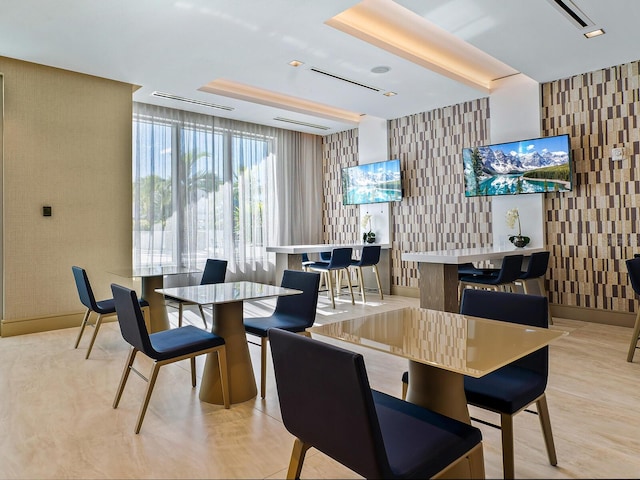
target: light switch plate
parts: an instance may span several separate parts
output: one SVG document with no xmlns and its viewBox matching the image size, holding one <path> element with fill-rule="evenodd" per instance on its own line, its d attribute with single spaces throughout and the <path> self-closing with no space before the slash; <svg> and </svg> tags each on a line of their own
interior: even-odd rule
<svg viewBox="0 0 640 480">
<path fill-rule="evenodd" d="M 619 160 L 623 160 L 624 156 L 624 149 L 622 148 L 613 148 L 611 151 L 611 159 L 615 161 Z"/>
</svg>

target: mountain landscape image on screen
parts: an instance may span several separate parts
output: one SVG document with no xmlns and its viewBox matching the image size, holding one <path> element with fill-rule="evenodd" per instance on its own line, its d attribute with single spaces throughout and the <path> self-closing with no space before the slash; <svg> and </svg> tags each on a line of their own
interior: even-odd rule
<svg viewBox="0 0 640 480">
<path fill-rule="evenodd" d="M 505 195 L 514 194 L 570 191 L 572 187 L 571 177 L 569 140 L 567 134 L 554 137 L 549 137 L 495 145 L 467 148 L 463 150 L 465 185 L 465 196 Z"/>
</svg>

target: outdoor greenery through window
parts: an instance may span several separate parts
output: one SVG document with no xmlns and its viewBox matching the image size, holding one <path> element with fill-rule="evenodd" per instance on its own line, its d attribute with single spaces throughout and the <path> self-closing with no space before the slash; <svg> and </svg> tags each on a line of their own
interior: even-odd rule
<svg viewBox="0 0 640 480">
<path fill-rule="evenodd" d="M 276 174 L 277 170 L 288 171 L 295 162 L 306 163 L 299 149 L 283 148 L 287 141 L 281 130 L 257 125 L 156 106 L 135 103 L 133 125 L 133 262 L 136 267 L 175 265 L 202 268 L 207 258 L 227 259 L 229 277 L 272 282 L 274 256 L 266 252 L 266 246 L 289 240 L 281 227 L 296 222 L 282 202 L 282 185 L 289 182 L 288 175 Z M 286 158 L 285 149 L 297 153 Z M 293 192 L 300 187 L 294 184 L 289 186 Z M 294 132 L 287 132 L 293 136 L 305 135 Z"/>
</svg>

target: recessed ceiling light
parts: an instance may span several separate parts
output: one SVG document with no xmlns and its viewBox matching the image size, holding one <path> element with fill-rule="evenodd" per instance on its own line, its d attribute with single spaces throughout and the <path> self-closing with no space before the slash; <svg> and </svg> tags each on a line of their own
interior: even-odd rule
<svg viewBox="0 0 640 480">
<path fill-rule="evenodd" d="M 384 95 L 388 97 L 394 96 L 398 94 L 396 92 L 388 91 L 390 92 L 386 92 L 382 95 Z"/>
<path fill-rule="evenodd" d="M 386 66 L 378 66 L 371 69 L 372 74 L 373 73 L 380 74 L 386 73 L 390 71 L 390 67 Z"/>
<path fill-rule="evenodd" d="M 587 38 L 591 38 L 599 36 L 605 34 L 605 31 L 602 29 L 598 29 L 588 32 L 584 33 L 584 36 Z"/>
<path fill-rule="evenodd" d="M 291 66 L 296 67 L 300 66 L 304 64 L 305 63 L 297 60 L 293 60 L 289 62 L 290 67 Z"/>
</svg>

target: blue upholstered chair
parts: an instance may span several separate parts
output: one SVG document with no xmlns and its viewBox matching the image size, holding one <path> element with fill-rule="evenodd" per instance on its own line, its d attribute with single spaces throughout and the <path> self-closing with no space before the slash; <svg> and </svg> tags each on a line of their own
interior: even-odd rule
<svg viewBox="0 0 640 480">
<path fill-rule="evenodd" d="M 542 429 L 550 465 L 557 465 L 557 460 L 545 392 L 548 376 L 548 347 L 544 347 L 489 374 L 479 378 L 465 377 L 464 384 L 467 402 L 471 405 L 500 414 L 501 421 L 499 426 L 486 422 L 480 422 L 502 429 L 503 466 L 504 478 L 515 478 L 514 458 L 513 417 L 535 402 Z M 542 296 L 484 290 L 467 289 L 463 293 L 460 309 L 461 314 L 543 328 L 548 327 L 548 299 Z M 409 381 L 407 371 L 403 376 L 403 398 L 406 393 L 406 386 Z"/>
<path fill-rule="evenodd" d="M 351 259 L 353 250 L 351 247 L 341 247 L 333 249 L 331 253 L 331 259 L 328 264 L 321 262 L 315 262 L 307 267 L 309 271 L 323 273 L 333 308 L 335 308 L 334 292 L 332 278 L 332 272 L 336 272 L 336 280 L 337 288 L 340 289 L 340 279 L 342 273 L 346 274 L 349 290 L 351 297 L 352 304 L 355 304 L 351 281 L 348 269 L 351 263 Z"/>
<path fill-rule="evenodd" d="M 355 268 L 357 272 L 357 276 L 360 288 L 363 303 L 366 303 L 364 280 L 362 268 L 365 267 L 372 267 L 376 280 L 381 301 L 383 298 L 383 294 L 377 265 L 380 261 L 381 245 L 367 245 L 362 248 L 360 259 L 351 261 L 350 267 Z"/>
<path fill-rule="evenodd" d="M 635 254 L 633 259 L 626 260 L 626 265 L 630 282 L 633 289 L 636 295 L 640 295 L 640 255 Z M 632 337 L 629 345 L 627 361 L 632 363 L 635 351 L 638 347 L 638 340 L 640 336 L 640 309 L 636 317 Z"/>
<path fill-rule="evenodd" d="M 309 270 L 307 269 L 308 265 L 310 265 L 314 263 L 314 261 L 310 260 L 308 254 L 306 253 L 302 253 L 301 255 L 301 259 L 302 269 L 305 271 Z"/>
<path fill-rule="evenodd" d="M 122 374 L 113 405 L 114 410 L 118 406 L 131 369 L 148 383 L 145 395 L 139 413 L 134 432 L 139 433 L 160 367 L 167 364 L 190 358 L 192 387 L 196 387 L 195 357 L 204 354 L 216 352 L 219 363 L 222 392 L 225 409 L 229 407 L 230 401 L 228 383 L 225 342 L 223 338 L 212 333 L 193 326 L 186 326 L 149 334 L 143 320 L 136 293 L 134 291 L 112 283 L 111 287 L 113 294 L 120 328 L 123 338 L 132 346 Z M 150 374 L 146 377 L 134 368 L 134 360 L 139 351 L 154 361 Z"/>
<path fill-rule="evenodd" d="M 224 260 L 216 259 L 207 259 L 201 280 L 199 285 L 204 285 L 220 283 L 224 283 L 226 275 L 228 261 Z M 167 306 L 177 307 L 179 311 L 178 327 L 182 327 L 183 317 L 183 307 L 186 305 L 193 305 L 193 303 L 167 296 L 164 297 L 167 302 Z M 203 306 L 199 304 L 198 306 L 205 328 L 208 328 Z"/>
<path fill-rule="evenodd" d="M 93 325 L 94 331 L 87 350 L 85 358 L 88 359 L 100 328 L 103 318 L 115 315 L 116 313 L 115 304 L 113 298 L 97 301 L 96 300 L 86 272 L 83 268 L 76 266 L 72 266 L 72 270 L 78 293 L 81 303 L 87 308 L 80 326 L 80 330 L 73 348 L 77 348 L 81 340 L 84 330 L 88 323 L 91 313 L 95 313 L 97 317 Z M 145 313 L 145 317 L 149 322 L 149 305 L 147 301 L 141 299 L 139 302 Z"/>
<path fill-rule="evenodd" d="M 275 310 L 269 317 L 244 318 L 244 326 L 247 333 L 261 338 L 261 397 L 264 398 L 266 393 L 266 364 L 268 333 L 271 328 L 278 328 L 297 333 L 305 333 L 306 328 L 312 326 L 315 321 L 320 277 L 318 273 L 284 270 L 281 287 L 302 290 L 303 294 L 277 297 Z"/>
<path fill-rule="evenodd" d="M 484 478 L 481 435 L 477 428 L 410 403 L 371 389 L 369 383 L 362 355 L 316 340 L 274 328 L 269 333 L 278 394 L 283 422 L 288 431 L 296 437 L 286 478 L 299 478 L 307 450 L 313 447 L 366 478 L 432 478 L 453 464 L 467 460 L 470 453 L 479 451 L 479 455 L 472 455 L 467 467 L 471 470 L 471 478 Z"/>
<path fill-rule="evenodd" d="M 458 297 L 460 298 L 464 289 L 468 287 L 499 290 L 511 290 L 514 282 L 521 274 L 521 269 L 524 256 L 520 253 L 515 255 L 508 255 L 503 258 L 501 268 L 496 272 L 468 275 L 463 275 L 459 277 L 459 286 Z"/>
</svg>

